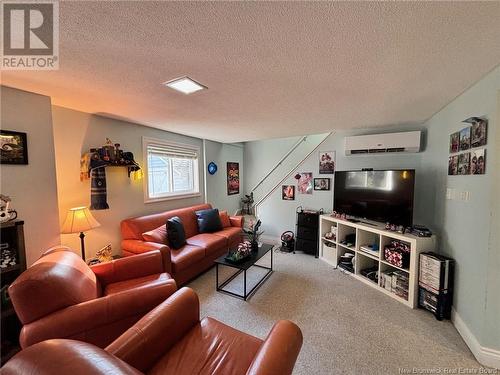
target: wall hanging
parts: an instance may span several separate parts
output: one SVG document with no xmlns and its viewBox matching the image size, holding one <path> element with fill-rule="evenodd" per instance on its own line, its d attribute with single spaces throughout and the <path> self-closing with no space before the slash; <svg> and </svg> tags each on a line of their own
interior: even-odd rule
<svg viewBox="0 0 500 375">
<path fill-rule="evenodd" d="M 291 201 L 295 200 L 295 186 L 293 185 L 282 185 L 282 200 L 287 200 Z"/>
<path fill-rule="evenodd" d="M 314 190 L 325 191 L 331 190 L 330 189 L 330 183 L 331 179 L 329 178 L 314 178 Z"/>
<path fill-rule="evenodd" d="M 214 163 L 213 161 L 209 163 L 207 167 L 208 172 L 210 175 L 214 175 L 217 172 L 218 168 L 215 162 Z"/>
<path fill-rule="evenodd" d="M 142 171 L 139 165 L 134 159 L 133 153 L 124 151 L 120 149 L 120 144 L 115 144 L 107 137 L 106 142 L 101 148 L 92 148 L 82 156 L 80 164 L 80 181 L 91 178 L 91 201 L 90 210 L 100 210 L 109 208 L 107 201 L 106 176 L 106 167 L 127 167 L 127 172 L 129 177 L 138 178 L 142 177 Z"/>
<path fill-rule="evenodd" d="M 300 173 L 300 178 L 298 181 L 298 193 L 301 194 L 312 194 L 313 190 L 313 173 L 311 172 L 302 172 L 304 173 Z"/>
<path fill-rule="evenodd" d="M 487 128 L 488 120 L 483 117 L 471 117 L 463 121 L 472 125 L 450 135 L 449 151 L 451 154 L 458 153 L 458 154 L 449 156 L 448 165 L 448 175 L 478 175 L 485 174 L 486 162 L 486 148 L 477 148 L 486 145 Z"/>
<path fill-rule="evenodd" d="M 227 162 L 227 189 L 228 195 L 232 195 L 239 194 L 240 189 L 239 168 L 239 163 L 237 162 Z"/>
<path fill-rule="evenodd" d="M 319 154 L 319 174 L 334 174 L 335 170 L 335 151 L 320 151 Z"/>
<path fill-rule="evenodd" d="M 0 139 L 1 143 L 0 154 L 0 164 L 14 164 L 23 165 L 28 164 L 27 134 L 20 132 L 4 130 L 0 130 Z"/>
</svg>

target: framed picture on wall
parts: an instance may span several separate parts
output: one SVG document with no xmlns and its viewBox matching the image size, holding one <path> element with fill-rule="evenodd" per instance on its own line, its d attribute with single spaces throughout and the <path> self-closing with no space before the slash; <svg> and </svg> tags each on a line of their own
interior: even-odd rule
<svg viewBox="0 0 500 375">
<path fill-rule="evenodd" d="M 312 194 L 313 190 L 313 173 L 311 172 L 302 172 L 304 173 L 300 173 L 300 177 L 298 180 L 298 193 L 301 194 Z"/>
<path fill-rule="evenodd" d="M 462 129 L 460 132 L 460 151 L 462 151 L 470 149 L 471 141 L 471 127 L 469 127 Z"/>
<path fill-rule="evenodd" d="M 239 162 L 227 162 L 227 189 L 228 195 L 232 195 L 239 194 L 240 190 L 239 166 Z"/>
<path fill-rule="evenodd" d="M 463 153 L 459 155 L 458 156 L 458 174 L 461 175 L 469 175 L 470 173 L 470 156 L 471 156 L 470 152 L 466 152 L 468 153 Z"/>
<path fill-rule="evenodd" d="M 455 156 L 450 156 L 449 158 L 448 175 L 457 175 L 458 173 L 458 155 L 453 155 Z"/>
<path fill-rule="evenodd" d="M 282 185 L 282 200 L 286 200 L 291 201 L 295 200 L 295 186 L 293 185 Z"/>
<path fill-rule="evenodd" d="M 488 121 L 484 119 L 478 118 L 473 118 L 471 129 L 471 147 L 478 147 L 486 145 L 486 139 L 487 127 Z"/>
<path fill-rule="evenodd" d="M 335 151 L 320 151 L 319 154 L 319 174 L 334 174 L 335 170 Z"/>
<path fill-rule="evenodd" d="M 314 178 L 314 190 L 325 191 L 331 190 L 330 189 L 330 183 L 331 179 L 329 178 Z"/>
<path fill-rule="evenodd" d="M 27 134 L 22 132 L 11 131 L 5 130 L 0 130 L 0 139 L 1 143 L 0 154 L 0 164 L 11 164 L 24 165 L 28 164 Z"/>
<path fill-rule="evenodd" d="M 450 135 L 450 145 L 449 152 L 451 153 L 455 153 L 459 151 L 460 141 L 460 132 L 456 132 Z"/>
<path fill-rule="evenodd" d="M 476 175 L 486 174 L 485 173 L 485 164 L 486 166 L 485 154 L 486 150 L 484 148 L 480 149 L 472 150 L 471 155 L 471 174 Z"/>
</svg>

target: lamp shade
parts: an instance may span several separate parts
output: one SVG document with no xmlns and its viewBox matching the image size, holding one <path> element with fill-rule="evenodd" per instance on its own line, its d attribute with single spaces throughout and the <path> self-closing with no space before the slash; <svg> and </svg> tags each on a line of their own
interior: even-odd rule
<svg viewBox="0 0 500 375">
<path fill-rule="evenodd" d="M 71 208 L 68 212 L 64 223 L 61 232 L 64 234 L 84 232 L 89 230 L 100 226 L 99 222 L 93 217 L 91 213 L 87 207 L 77 207 L 75 208 Z"/>
</svg>

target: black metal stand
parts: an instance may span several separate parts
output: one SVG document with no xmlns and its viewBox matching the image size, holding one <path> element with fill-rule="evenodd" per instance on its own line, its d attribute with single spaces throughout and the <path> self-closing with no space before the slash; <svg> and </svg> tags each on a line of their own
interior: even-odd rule
<svg viewBox="0 0 500 375">
<path fill-rule="evenodd" d="M 84 240 L 85 234 L 82 232 L 80 232 L 80 235 L 79 235 L 81 243 L 81 252 L 82 258 L 85 262 L 85 247 Z"/>
<path fill-rule="evenodd" d="M 247 269 L 240 269 L 219 285 L 219 263 L 216 263 L 216 291 L 238 298 L 242 299 L 245 301 L 253 295 L 257 290 L 267 279 L 273 272 L 273 250 L 270 250 L 271 254 L 270 267 L 267 267 L 255 264 L 253 266 L 268 270 L 266 273 L 252 289 L 247 293 Z M 244 273 L 243 288 L 243 295 L 222 289 L 228 284 L 238 276 L 242 272 Z"/>
</svg>

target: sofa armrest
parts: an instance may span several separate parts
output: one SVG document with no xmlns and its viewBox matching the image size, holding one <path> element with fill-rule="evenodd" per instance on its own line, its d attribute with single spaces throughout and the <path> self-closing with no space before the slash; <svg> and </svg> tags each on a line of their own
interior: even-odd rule
<svg viewBox="0 0 500 375">
<path fill-rule="evenodd" d="M 178 291 L 160 305 L 146 315 L 107 347 L 106 351 L 116 356 L 135 368 L 143 372 L 147 372 L 159 359 L 197 324 L 199 324 L 199 301 L 197 295 L 192 289 L 184 287 Z"/>
<path fill-rule="evenodd" d="M 103 286 L 113 283 L 165 272 L 163 264 L 162 253 L 158 250 L 154 250 L 148 252 L 118 259 L 107 262 L 97 264 L 90 267 L 96 275 Z"/>
<path fill-rule="evenodd" d="M 273 327 L 257 353 L 248 370 L 246 375 L 254 375 L 291 374 L 302 344 L 303 337 L 299 327 L 293 323 L 287 320 L 279 320 Z"/>
<path fill-rule="evenodd" d="M 144 314 L 160 304 L 178 289 L 173 279 L 169 279 L 164 283 L 139 287 L 81 303 L 67 307 L 33 322 L 23 326 L 20 337 L 21 348 L 25 348 L 38 342 L 54 338 L 63 338 L 86 337 L 86 333 L 101 327 L 114 324 L 126 318 Z"/>
<path fill-rule="evenodd" d="M 243 226 L 244 221 L 244 217 L 242 216 L 231 216 L 229 217 L 231 225 L 231 226 L 235 227 L 239 227 L 242 228 Z"/>
<path fill-rule="evenodd" d="M 155 250 L 160 250 L 162 256 L 163 264 L 165 272 L 167 272 L 171 274 L 172 270 L 170 251 L 170 248 L 166 245 L 153 242 L 148 242 L 137 240 L 128 239 L 126 240 L 122 240 L 121 244 L 123 251 L 124 249 L 127 253 L 138 254 Z"/>
</svg>

